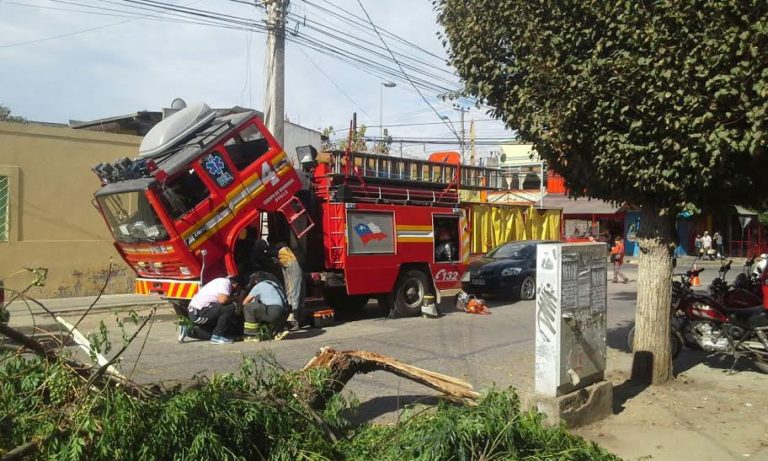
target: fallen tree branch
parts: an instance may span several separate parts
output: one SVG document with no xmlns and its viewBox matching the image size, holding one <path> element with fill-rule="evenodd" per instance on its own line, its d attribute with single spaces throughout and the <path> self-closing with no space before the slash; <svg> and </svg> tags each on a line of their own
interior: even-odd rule
<svg viewBox="0 0 768 461">
<path fill-rule="evenodd" d="M 100 353 L 94 350 L 89 340 L 74 326 L 65 320 L 60 316 L 55 316 L 55 320 L 60 324 L 68 331 L 68 335 L 64 342 L 66 344 L 68 339 L 71 337 L 79 346 L 83 350 L 90 356 L 95 357 L 98 365 L 103 366 L 110 361 Z M 125 379 L 125 377 L 114 367 L 110 365 L 106 371 L 120 379 Z"/>
<path fill-rule="evenodd" d="M 0 334 L 4 335 L 52 364 L 60 361 L 75 373 L 93 385 L 97 381 L 101 384 L 123 387 L 128 394 L 137 398 L 144 398 L 158 393 L 155 391 L 130 380 L 116 377 L 109 374 L 104 374 L 105 368 L 101 368 L 96 373 L 92 373 L 92 367 L 76 360 L 69 358 L 62 358 L 57 350 L 47 348 L 36 340 L 5 324 L 0 324 Z"/>
<path fill-rule="evenodd" d="M 466 404 L 473 404 L 479 396 L 470 384 L 462 380 L 409 365 L 387 356 L 371 352 L 361 351 L 343 351 L 339 352 L 329 347 L 324 347 L 301 369 L 305 371 L 321 368 L 326 368 L 330 370 L 331 385 L 319 389 L 306 385 L 304 398 L 312 408 L 323 408 L 328 400 L 335 394 L 340 392 L 353 376 L 359 373 L 365 374 L 377 370 L 389 372 L 399 376 L 424 385 L 443 393 L 449 399 Z"/>
<path fill-rule="evenodd" d="M 101 365 L 101 367 L 93 374 L 89 380 L 89 384 L 93 382 L 111 368 L 114 363 L 118 360 L 127 348 L 133 341 L 147 324 L 149 321 L 153 320 L 156 311 L 156 307 L 153 307 L 150 313 L 133 334 L 125 343 L 121 349 L 117 351 L 111 359 Z M 122 374 L 119 374 L 119 379 L 123 382 L 129 382 Z"/>
<path fill-rule="evenodd" d="M 36 440 L 25 443 L 7 452 L 0 457 L 0 461 L 13 461 L 20 460 L 32 453 L 36 451 L 41 444 L 47 440 L 47 439 Z"/>
</svg>

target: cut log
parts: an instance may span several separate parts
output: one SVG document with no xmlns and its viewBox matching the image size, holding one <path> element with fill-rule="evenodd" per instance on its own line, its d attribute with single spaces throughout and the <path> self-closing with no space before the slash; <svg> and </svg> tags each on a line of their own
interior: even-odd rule
<svg viewBox="0 0 768 461">
<path fill-rule="evenodd" d="M 327 368 L 330 372 L 330 384 L 319 389 L 312 386 L 305 386 L 304 390 L 308 392 L 304 397 L 313 408 L 322 408 L 333 395 L 341 391 L 346 384 L 355 374 L 376 371 L 385 371 L 424 385 L 443 393 L 447 399 L 466 404 L 473 404 L 480 395 L 473 390 L 472 385 L 462 380 L 409 365 L 387 356 L 367 351 L 337 351 L 329 347 L 324 347 L 301 369 L 305 371 L 321 368 Z"/>
</svg>

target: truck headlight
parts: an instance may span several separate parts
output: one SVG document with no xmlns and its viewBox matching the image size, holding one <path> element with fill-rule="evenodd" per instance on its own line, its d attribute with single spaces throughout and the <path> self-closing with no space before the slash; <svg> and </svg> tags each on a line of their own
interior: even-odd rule
<svg viewBox="0 0 768 461">
<path fill-rule="evenodd" d="M 512 267 L 502 269 L 501 276 L 511 276 L 518 275 L 522 272 L 522 268 Z"/>
</svg>

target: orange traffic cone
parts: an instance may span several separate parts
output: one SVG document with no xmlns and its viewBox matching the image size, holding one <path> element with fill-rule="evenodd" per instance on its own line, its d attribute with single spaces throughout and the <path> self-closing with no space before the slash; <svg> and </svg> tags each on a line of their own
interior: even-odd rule
<svg viewBox="0 0 768 461">
<path fill-rule="evenodd" d="M 691 285 L 694 287 L 698 287 L 701 285 L 700 280 L 698 273 L 698 269 L 696 265 L 694 263 L 692 271 L 696 274 L 691 278 Z"/>
</svg>

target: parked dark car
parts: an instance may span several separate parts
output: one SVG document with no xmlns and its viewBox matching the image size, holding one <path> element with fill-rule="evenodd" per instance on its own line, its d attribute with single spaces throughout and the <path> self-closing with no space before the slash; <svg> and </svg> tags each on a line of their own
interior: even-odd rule
<svg viewBox="0 0 768 461">
<path fill-rule="evenodd" d="M 557 241 L 526 240 L 505 243 L 495 248 L 479 259 L 471 263 L 468 268 L 469 280 L 465 280 L 464 289 L 469 293 L 479 295 L 484 293 L 511 296 L 526 300 L 534 299 L 536 294 L 536 245 L 543 243 L 557 243 Z"/>
</svg>

